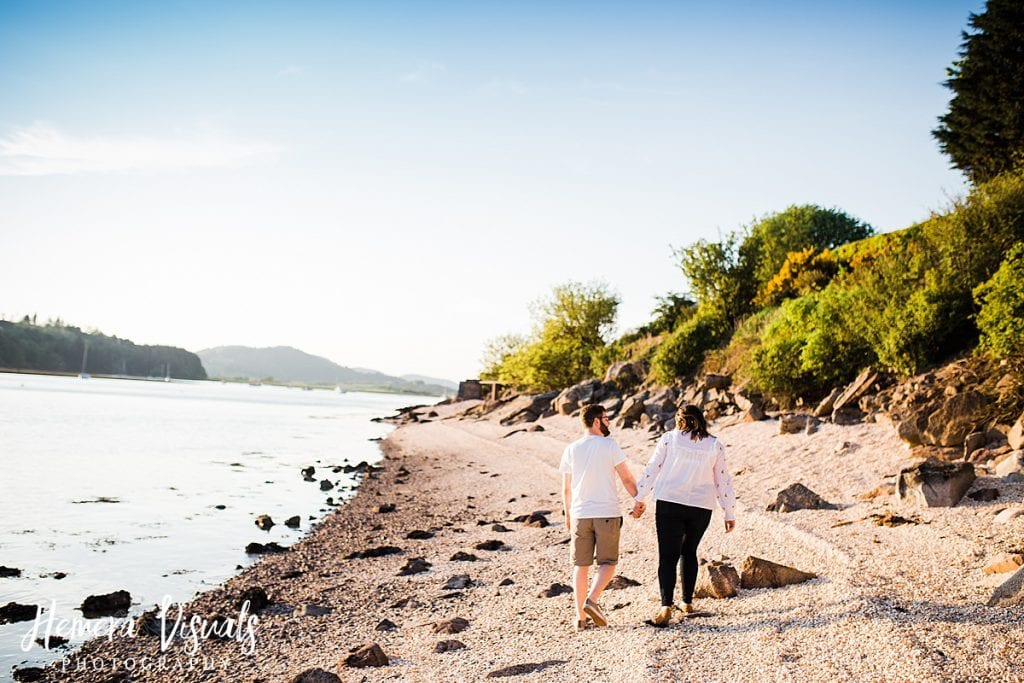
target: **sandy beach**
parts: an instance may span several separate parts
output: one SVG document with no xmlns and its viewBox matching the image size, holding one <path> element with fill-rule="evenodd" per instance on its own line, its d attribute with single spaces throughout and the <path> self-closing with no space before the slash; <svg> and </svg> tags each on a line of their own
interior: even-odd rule
<svg viewBox="0 0 1024 683">
<path fill-rule="evenodd" d="M 289 681 L 316 667 L 347 681 L 476 681 L 490 676 L 542 681 L 599 680 L 638 681 L 675 680 L 1024 680 L 1024 614 L 1018 609 L 985 607 L 990 594 L 1009 574 L 984 574 L 981 568 L 1004 552 L 1022 552 L 1024 516 L 1003 524 L 992 523 L 997 512 L 1021 505 L 1024 486 L 981 475 L 973 488 L 998 487 L 1000 497 L 988 503 L 965 499 L 954 508 L 917 508 L 886 495 L 865 500 L 856 497 L 892 480 L 911 455 L 889 424 L 824 425 L 814 434 L 779 435 L 776 420 L 712 427 L 726 445 L 738 495 L 737 532 L 725 535 L 719 509 L 699 551 L 702 560 L 725 560 L 738 568 L 748 554 L 818 574 L 817 580 L 777 589 L 742 590 L 734 599 L 696 601 L 703 614 L 660 630 L 644 624 L 658 606 L 653 509 L 638 521 L 625 517 L 619 574 L 640 584 L 607 591 L 602 598 L 611 625 L 575 633 L 570 594 L 542 597 L 553 584 L 570 584 L 567 535 L 560 509 L 558 462 L 563 447 L 581 432 L 577 418 L 555 415 L 517 428 L 500 425 L 500 412 L 481 419 L 456 417 L 469 402 L 421 410 L 421 421 L 401 426 L 384 442 L 383 470 L 370 474 L 353 500 L 335 511 L 287 552 L 268 556 L 218 589 L 204 593 L 186 607 L 190 614 L 230 616 L 242 591 L 261 586 L 272 603 L 258 612 L 255 652 L 248 656 L 238 641 L 203 640 L 201 654 L 213 668 L 123 671 L 125 657 L 160 656 L 159 638 L 142 636 L 91 642 L 69 657 L 70 671 L 49 671 L 45 680 L 100 681 Z M 839 508 L 781 513 L 765 511 L 779 490 L 800 481 Z M 613 430 L 639 474 L 654 444 L 647 430 Z M 352 648 L 376 642 L 390 661 L 383 667 L 353 668 L 343 665 Z M 387 545 L 402 550 L 379 557 L 345 559 L 352 554 Z M 551 526 L 534 528 L 514 519 L 542 511 Z M 446 633 L 435 625 L 457 617 L 469 623 L 460 633 Z M 427 560 L 427 571 L 400 576 L 413 557 Z M 887 512 L 911 521 L 894 527 L 875 524 Z M 321 616 L 296 614 L 304 605 L 326 608 Z M 182 641 L 163 654 L 187 659 Z M 460 641 L 454 648 L 438 653 L 441 641 Z M 476 556 L 475 562 L 451 559 L 459 552 Z"/>
</svg>

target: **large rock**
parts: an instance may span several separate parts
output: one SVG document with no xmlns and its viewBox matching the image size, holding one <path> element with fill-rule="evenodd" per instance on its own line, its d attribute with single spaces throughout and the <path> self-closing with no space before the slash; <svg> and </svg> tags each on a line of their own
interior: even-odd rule
<svg viewBox="0 0 1024 683">
<path fill-rule="evenodd" d="M 740 585 L 740 576 L 734 567 L 726 563 L 718 561 L 710 561 L 702 567 L 699 572 L 694 595 L 698 598 L 711 598 L 722 599 L 737 596 Z"/>
<path fill-rule="evenodd" d="M 897 497 L 928 507 L 953 507 L 970 488 L 976 477 L 974 467 L 971 463 L 962 462 L 956 463 L 944 462 L 930 456 L 926 461 L 900 471 L 897 481 Z"/>
<path fill-rule="evenodd" d="M 731 384 L 731 377 L 723 374 L 706 374 L 704 380 L 704 384 L 707 389 L 716 389 L 725 390 L 729 388 Z"/>
<path fill-rule="evenodd" d="M 815 416 L 799 413 L 780 416 L 779 425 L 779 434 L 793 434 L 803 432 L 812 433 L 816 431 L 820 421 Z"/>
<path fill-rule="evenodd" d="M 839 387 L 836 387 L 820 402 L 815 409 L 813 414 L 817 417 L 821 418 L 830 415 L 833 411 L 836 400 L 843 392 L 843 388 Z"/>
<path fill-rule="evenodd" d="M 985 396 L 979 392 L 971 390 L 948 397 L 939 409 L 929 416 L 927 426 L 922 435 L 925 443 L 941 446 L 961 446 L 968 434 L 977 430 L 983 420 L 980 413 L 987 403 Z"/>
<path fill-rule="evenodd" d="M 806 572 L 790 567 L 752 556 L 748 556 L 743 562 L 741 569 L 741 578 L 740 583 L 743 588 L 751 589 L 756 588 L 775 588 L 804 582 L 811 579 L 816 578 L 816 574 Z"/>
<path fill-rule="evenodd" d="M 594 379 L 582 382 L 565 389 L 554 398 L 552 406 L 557 413 L 564 415 L 571 415 L 583 405 L 593 402 L 601 384 L 599 380 Z"/>
<path fill-rule="evenodd" d="M 629 427 L 639 420 L 641 415 L 645 414 L 645 403 L 647 395 L 646 392 L 628 397 L 624 401 L 616 421 L 617 426 L 622 427 Z"/>
<path fill-rule="evenodd" d="M 1024 566 L 1016 571 L 1013 575 L 998 587 L 996 588 L 987 604 L 989 607 L 1018 607 L 1024 605 Z"/>
<path fill-rule="evenodd" d="M 1002 457 L 995 466 L 995 475 L 1001 477 L 1006 477 L 1015 474 L 1024 474 L 1024 450 L 1016 450 Z"/>
<path fill-rule="evenodd" d="M 781 513 L 807 509 L 837 509 L 836 505 L 828 502 L 820 496 L 800 483 L 795 483 L 779 492 L 775 502 L 768 506 L 767 510 Z"/>
<path fill-rule="evenodd" d="M 604 382 L 613 384 L 620 390 L 624 390 L 632 387 L 640 383 L 646 375 L 646 368 L 642 362 L 631 362 L 619 361 L 612 364 L 605 373 Z"/>
<path fill-rule="evenodd" d="M 1007 435 L 1007 440 L 1011 448 L 1018 450 L 1024 448 L 1024 414 L 1022 414 L 1013 425 Z"/>
<path fill-rule="evenodd" d="M 1004 524 L 1008 524 L 1021 517 L 1024 517 L 1024 507 L 1009 507 L 996 514 L 993 520 L 993 524 L 999 525 Z"/>
<path fill-rule="evenodd" d="M 924 444 L 924 439 L 923 432 L 927 429 L 928 417 L 930 413 L 930 409 L 924 409 L 916 412 L 899 421 L 896 426 L 898 437 L 911 447 L 919 446 Z"/>
<path fill-rule="evenodd" d="M 387 656 L 379 645 L 375 643 L 371 643 L 362 646 L 356 649 L 344 660 L 343 665 L 347 667 L 361 668 L 370 667 L 380 667 L 389 665 L 389 660 Z"/>
<path fill-rule="evenodd" d="M 535 421 L 551 408 L 552 401 L 558 396 L 558 392 L 554 391 L 535 395 L 520 395 L 502 407 L 497 416 L 500 423 L 505 426 Z"/>
</svg>

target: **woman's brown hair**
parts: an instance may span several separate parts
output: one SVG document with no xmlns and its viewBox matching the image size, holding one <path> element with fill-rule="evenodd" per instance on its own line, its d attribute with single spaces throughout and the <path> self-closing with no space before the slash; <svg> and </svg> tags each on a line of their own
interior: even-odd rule
<svg viewBox="0 0 1024 683">
<path fill-rule="evenodd" d="M 675 417 L 677 427 L 680 431 L 689 433 L 692 440 L 697 440 L 707 438 L 709 434 L 705 417 L 702 410 L 697 405 L 687 404 L 678 410 Z"/>
</svg>

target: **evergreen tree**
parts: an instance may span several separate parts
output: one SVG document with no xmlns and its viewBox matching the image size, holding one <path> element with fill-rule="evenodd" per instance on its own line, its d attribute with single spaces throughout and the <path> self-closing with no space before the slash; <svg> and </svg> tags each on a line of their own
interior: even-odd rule
<svg viewBox="0 0 1024 683">
<path fill-rule="evenodd" d="M 944 83 L 953 93 L 948 112 L 940 118 L 940 126 L 932 132 L 943 151 L 950 156 L 953 166 L 965 172 L 973 182 L 980 183 L 1024 162 L 1024 3 L 1019 0 L 988 0 L 982 14 L 971 14 L 968 22 L 973 32 L 964 32 L 959 58 L 947 72 L 950 78 Z"/>
</svg>

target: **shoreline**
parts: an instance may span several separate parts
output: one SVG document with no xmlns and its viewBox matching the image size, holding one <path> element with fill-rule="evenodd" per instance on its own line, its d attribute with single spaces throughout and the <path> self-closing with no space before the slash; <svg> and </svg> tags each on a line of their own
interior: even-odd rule
<svg viewBox="0 0 1024 683">
<path fill-rule="evenodd" d="M 671 678 L 730 680 L 754 678 L 928 680 L 975 678 L 1009 680 L 1024 668 L 1024 617 L 1017 611 L 982 606 L 1000 577 L 982 577 L 979 566 L 1020 538 L 1021 520 L 999 527 L 991 525 L 994 512 L 1020 501 L 1024 485 L 1009 486 L 996 504 L 965 503 L 958 507 L 914 509 L 888 499 L 857 500 L 856 496 L 883 482 L 909 455 L 886 425 L 824 426 L 817 434 L 778 436 L 774 420 L 717 429 L 727 446 L 738 492 L 737 532 L 725 537 L 717 509 L 699 553 L 702 559 L 722 559 L 738 566 L 744 555 L 755 555 L 818 574 L 819 579 L 780 589 L 741 590 L 738 599 L 698 601 L 710 615 L 661 630 L 643 624 L 657 604 L 656 563 L 652 512 L 639 521 L 626 517 L 618 573 L 641 584 L 607 591 L 602 598 L 612 626 L 572 634 L 571 596 L 540 597 L 553 584 L 571 584 L 556 467 L 563 446 L 579 434 L 577 419 L 560 416 L 541 419 L 527 432 L 498 424 L 499 414 L 480 420 L 452 418 L 466 403 L 422 409 L 419 422 L 400 426 L 382 443 L 384 469 L 364 477 L 355 497 L 329 515 L 286 553 L 269 556 L 187 604 L 189 613 L 228 617 L 243 590 L 262 587 L 272 602 L 259 613 L 256 653 L 245 657 L 237 642 L 203 641 L 202 653 L 223 662 L 221 673 L 196 671 L 134 672 L 135 681 L 290 681 L 304 671 L 318 667 L 345 680 L 472 680 L 518 672 L 529 680 L 617 679 L 635 681 Z M 840 508 L 771 514 L 763 509 L 778 490 L 799 479 Z M 89 641 L 74 657 L 159 656 L 159 638 L 140 637 L 111 642 Z M 614 430 L 637 474 L 650 453 L 650 435 L 642 430 Z M 352 669 L 342 665 L 351 648 L 377 642 L 391 661 L 382 668 Z M 878 527 L 869 518 L 891 510 L 918 521 L 898 528 Z M 457 634 L 433 633 L 432 624 L 456 617 L 469 621 L 469 628 Z M 113 671 L 71 673 L 42 680 L 108 681 Z M 402 553 L 364 559 L 343 559 L 351 553 L 392 545 Z M 515 518 L 547 510 L 550 527 L 528 527 Z M 419 556 L 431 564 L 426 572 L 399 577 L 400 570 Z M 305 604 L 332 610 L 321 616 L 292 616 Z M 436 653 L 438 642 L 459 640 L 466 648 Z M 500 540 L 506 550 L 479 550 L 477 543 Z M 477 555 L 476 562 L 450 560 L 457 551 Z M 412 530 L 433 533 L 431 538 L 406 539 Z M 453 591 L 444 589 L 447 581 L 468 574 Z M 374 512 L 385 503 L 397 506 L 393 512 Z M 386 618 L 395 630 L 376 630 Z"/>
</svg>

